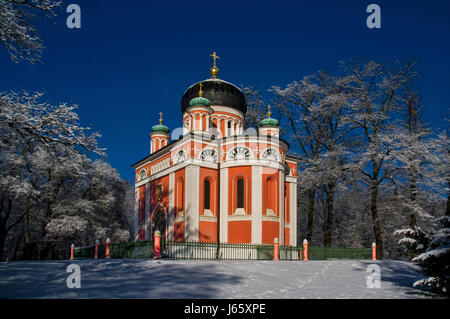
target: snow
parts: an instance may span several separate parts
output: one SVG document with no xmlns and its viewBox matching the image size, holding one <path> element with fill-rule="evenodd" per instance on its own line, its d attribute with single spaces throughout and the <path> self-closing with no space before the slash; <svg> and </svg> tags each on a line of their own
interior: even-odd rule
<svg viewBox="0 0 450 319">
<path fill-rule="evenodd" d="M 359 299 L 388 298 L 424 298 L 432 296 L 427 291 L 412 287 L 413 283 L 424 278 L 415 266 L 410 262 L 396 261 L 367 261 L 345 260 L 301 261 L 220 261 L 148 260 L 113 259 L 109 260 L 95 260 L 0 262 L 0 298 L 189 298 L 260 299 L 273 298 L 280 299 L 352 298 Z M 68 289 L 65 282 L 70 274 L 66 272 L 66 267 L 72 263 L 79 265 L 81 270 L 81 289 Z M 367 266 L 375 262 L 381 269 L 381 288 L 367 288 Z"/>
</svg>

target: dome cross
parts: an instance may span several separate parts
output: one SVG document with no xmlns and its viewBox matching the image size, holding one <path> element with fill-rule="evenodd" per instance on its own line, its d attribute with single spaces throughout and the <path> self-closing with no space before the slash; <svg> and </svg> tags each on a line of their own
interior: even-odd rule
<svg viewBox="0 0 450 319">
<path fill-rule="evenodd" d="M 214 53 L 209 55 L 212 57 L 213 57 L 213 67 L 216 68 L 216 59 L 220 59 L 220 57 L 216 55 L 216 52 L 212 52 Z"/>
<path fill-rule="evenodd" d="M 212 57 L 213 57 L 213 66 L 210 71 L 211 71 L 211 78 L 216 79 L 214 78 L 218 78 L 217 77 L 219 70 L 216 66 L 216 59 L 217 59 L 221 58 L 215 54 L 217 53 L 215 51 L 214 53 L 209 55 Z"/>
</svg>

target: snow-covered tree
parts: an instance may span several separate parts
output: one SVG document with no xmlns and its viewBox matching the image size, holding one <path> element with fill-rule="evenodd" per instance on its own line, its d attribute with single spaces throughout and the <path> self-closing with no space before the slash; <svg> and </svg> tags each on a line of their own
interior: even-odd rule
<svg viewBox="0 0 450 319">
<path fill-rule="evenodd" d="M 397 231 L 393 234 L 400 237 L 398 244 L 406 248 L 406 254 L 412 258 L 423 252 L 428 246 L 429 239 L 428 231 L 417 225 L 417 220 L 427 221 L 433 217 L 425 199 L 433 199 L 437 202 L 442 202 L 446 200 L 448 205 L 449 183 L 449 147 L 447 133 L 443 132 L 436 137 L 432 137 L 427 130 L 419 129 L 411 133 L 410 124 L 407 130 L 400 130 L 398 142 L 397 146 L 394 152 L 398 167 L 399 173 L 405 172 L 407 173 L 399 176 L 408 181 L 409 185 L 409 193 L 405 194 L 407 196 L 399 196 L 400 200 L 399 208 L 407 211 L 410 215 L 409 226 Z M 447 207 L 446 214 L 450 214 Z"/>
<path fill-rule="evenodd" d="M 428 286 L 441 292 L 448 295 L 450 291 L 450 216 L 446 215 L 435 220 L 438 225 L 438 230 L 434 233 L 429 235 L 430 240 L 427 250 L 411 260 L 420 266 L 427 277 L 414 283 L 414 286 Z"/>
<path fill-rule="evenodd" d="M 415 225 L 407 228 L 401 229 L 394 232 L 394 236 L 400 237 L 397 243 L 404 248 L 406 253 L 411 259 L 415 257 L 419 254 L 423 252 L 428 246 L 430 239 L 427 233 L 423 231 L 422 227 Z"/>
<path fill-rule="evenodd" d="M 14 62 L 18 62 L 21 60 L 26 60 L 31 63 L 39 61 L 42 54 L 43 44 L 38 34 L 36 29 L 31 22 L 31 18 L 37 13 L 42 13 L 49 17 L 55 16 L 54 9 L 61 6 L 62 1 L 46 0 L 0 0 L 0 41 L 3 45 Z"/>
<path fill-rule="evenodd" d="M 397 127 L 393 119 L 395 114 L 398 110 L 406 84 L 417 76 L 415 69 L 415 61 L 410 61 L 403 63 L 397 62 L 391 65 L 372 61 L 362 62 L 353 60 L 344 64 L 344 71 L 347 75 L 348 85 L 348 91 L 351 96 L 349 106 L 351 111 L 349 119 L 358 127 L 357 131 L 360 144 L 352 148 L 354 155 L 355 172 L 359 175 L 358 180 L 366 185 L 370 190 L 370 210 L 373 222 L 373 229 L 377 250 L 377 258 L 383 258 L 383 233 L 380 216 L 378 201 L 380 186 L 385 181 L 394 182 L 392 171 L 395 167 L 387 165 L 393 160 L 392 155 Z"/>
<path fill-rule="evenodd" d="M 352 129 L 350 122 L 346 120 L 347 104 L 346 79 L 332 76 L 324 72 L 319 72 L 314 75 L 305 77 L 299 82 L 295 81 L 287 85 L 284 89 L 275 86 L 271 89 L 275 96 L 276 105 L 284 112 L 295 134 L 299 146 L 304 156 L 304 168 L 299 179 L 301 186 L 310 193 L 309 224 L 307 238 L 311 237 L 313 218 L 312 214 L 315 194 L 319 187 L 326 193 L 326 217 L 323 243 L 326 247 L 331 245 L 333 232 L 335 192 L 339 186 L 339 181 L 344 177 L 347 166 L 346 160 L 347 152 L 345 143 L 347 135 Z"/>
<path fill-rule="evenodd" d="M 114 240 L 123 240 L 129 225 L 129 215 L 132 208 L 129 190 L 131 186 L 122 180 L 117 172 L 102 159 L 93 160 L 89 158 L 89 153 L 104 157 L 104 149 L 98 147 L 97 139 L 100 133 L 89 133 L 89 129 L 80 125 L 75 105 L 69 106 L 65 104 L 55 105 L 40 102 L 41 94 L 28 94 L 21 95 L 10 93 L 0 93 L 0 250 L 2 254 L 6 242 L 10 244 L 12 237 L 16 242 L 11 244 L 19 248 L 21 240 L 25 248 L 32 242 L 39 244 L 40 257 L 45 259 L 51 249 L 58 247 L 66 247 L 71 240 L 80 243 L 89 243 L 96 239 L 105 240 L 107 236 Z"/>
<path fill-rule="evenodd" d="M 263 99 L 262 94 L 262 89 L 256 89 L 252 87 L 248 86 L 242 86 L 241 88 L 245 95 L 247 104 L 247 109 L 244 120 L 244 129 L 251 128 L 258 129 L 260 121 L 265 117 L 266 110 L 267 106 L 267 102 Z"/>
</svg>

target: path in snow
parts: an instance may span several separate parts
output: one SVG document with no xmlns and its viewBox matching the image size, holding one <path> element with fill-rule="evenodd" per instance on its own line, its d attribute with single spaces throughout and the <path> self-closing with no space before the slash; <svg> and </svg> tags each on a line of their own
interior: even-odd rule
<svg viewBox="0 0 450 319">
<path fill-rule="evenodd" d="M 154 261 L 117 259 L 103 260 L 73 260 L 81 269 L 81 289 L 68 289 L 65 281 L 70 274 L 65 271 L 71 261 L 29 261 L 0 263 L 0 298 L 235 298 L 239 299 L 252 298 L 359 298 L 425 298 L 432 295 L 411 286 L 413 282 L 423 277 L 416 267 L 409 262 L 383 260 L 375 262 L 381 268 L 381 288 L 367 288 L 367 266 L 374 262 L 349 260 L 299 261 L 190 261 L 162 260 Z"/>
</svg>

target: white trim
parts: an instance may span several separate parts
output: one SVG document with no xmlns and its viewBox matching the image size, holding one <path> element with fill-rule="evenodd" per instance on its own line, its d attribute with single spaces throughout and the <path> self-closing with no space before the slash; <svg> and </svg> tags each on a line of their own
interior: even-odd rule
<svg viewBox="0 0 450 319">
<path fill-rule="evenodd" d="M 191 165 L 186 168 L 186 181 L 185 185 L 189 185 L 190 186 L 185 188 L 186 199 L 185 204 L 185 241 L 199 241 L 199 191 L 200 167 L 198 166 Z"/>
<path fill-rule="evenodd" d="M 195 106 L 190 106 L 185 109 L 184 112 L 185 113 L 189 113 L 187 114 L 197 111 L 205 111 L 209 113 L 209 114 L 213 114 L 214 112 L 214 110 L 210 107 L 199 105 L 193 105 Z"/>
<path fill-rule="evenodd" d="M 236 208 L 236 210 L 234 211 L 232 216 L 242 216 L 247 215 L 246 210 L 243 208 Z M 245 197 L 245 192 L 244 195 Z"/>
<path fill-rule="evenodd" d="M 200 215 L 199 220 L 201 221 L 216 222 L 217 222 L 217 217 L 215 216 L 208 216 Z"/>
<path fill-rule="evenodd" d="M 210 209 L 204 209 L 203 211 L 203 215 L 200 216 L 214 216 L 214 215 Z"/>
<path fill-rule="evenodd" d="M 284 223 L 285 217 L 284 219 L 285 214 L 284 207 L 285 200 L 284 199 L 284 190 L 285 188 L 284 171 L 279 170 L 279 175 L 279 213 L 278 215 L 280 219 L 280 224 L 279 241 L 280 245 L 285 245 L 284 241 Z"/>
<path fill-rule="evenodd" d="M 169 224 L 168 230 L 169 234 L 168 235 L 169 240 L 174 240 L 174 229 L 173 222 L 175 214 L 175 193 L 174 191 L 176 186 L 175 181 L 175 174 L 173 171 L 169 176 L 169 207 L 168 226 Z"/>
<path fill-rule="evenodd" d="M 227 219 L 228 215 L 228 204 L 229 200 L 228 195 L 228 168 L 221 168 L 220 173 L 220 184 L 221 194 L 217 194 L 220 196 L 220 242 L 228 242 L 228 223 Z"/>
<path fill-rule="evenodd" d="M 251 221 L 252 219 L 252 215 L 230 215 L 232 216 L 228 216 L 227 220 L 230 222 L 235 221 Z"/>
<path fill-rule="evenodd" d="M 206 162 L 191 158 L 185 161 L 178 164 L 172 166 L 145 179 L 145 180 L 138 182 L 135 183 L 135 188 L 137 188 L 148 181 L 153 181 L 160 178 L 165 176 L 171 173 L 186 167 L 187 166 L 191 165 L 195 165 L 208 168 L 217 169 L 217 163 L 207 162 Z"/>
<path fill-rule="evenodd" d="M 217 169 L 218 164 L 211 162 L 206 162 L 198 159 L 194 159 L 190 158 L 181 163 L 173 165 L 171 167 L 152 175 L 141 181 L 135 182 L 135 189 L 149 181 L 153 181 L 185 167 L 189 165 L 195 165 L 201 167 L 209 168 L 213 169 Z M 243 166 L 259 166 L 271 168 L 279 170 L 284 170 L 284 166 L 280 163 L 273 162 L 269 162 L 264 160 L 251 159 L 249 160 L 234 160 L 226 161 L 221 163 L 221 168 L 225 168 Z M 293 183 L 297 183 L 296 177 L 286 177 L 289 182 Z"/>
<path fill-rule="evenodd" d="M 251 230 L 252 240 L 252 244 L 262 244 L 262 195 L 262 166 L 252 166 L 252 192 L 251 196 L 252 204 L 252 221 Z"/>
<path fill-rule="evenodd" d="M 263 144 L 266 147 L 270 147 L 274 148 L 279 151 L 281 156 L 280 148 L 285 151 L 287 150 L 287 145 L 283 142 L 277 139 L 266 140 L 260 137 L 248 135 L 240 135 L 230 138 L 229 136 L 224 142 L 223 139 L 209 140 L 204 140 L 201 136 L 197 135 L 191 136 L 188 134 L 181 139 L 172 144 L 170 148 L 167 149 L 167 152 L 161 153 L 158 157 L 151 160 L 148 160 L 135 167 L 135 170 L 138 171 L 144 166 L 156 161 L 165 156 L 169 153 L 172 153 L 177 150 L 181 147 L 188 143 L 196 142 L 200 143 L 205 144 L 212 148 L 217 148 L 218 142 L 223 146 L 235 145 L 240 144 L 245 145 L 248 143 L 257 144 L 257 150 L 261 149 Z M 288 162 L 296 164 L 295 162 L 290 161 Z M 218 128 L 220 131 L 220 122 Z M 250 148 L 251 151 L 254 152 L 254 150 Z M 182 142 L 178 144 L 181 140 Z"/>
<path fill-rule="evenodd" d="M 269 221 L 276 222 L 280 222 L 280 217 L 276 216 L 271 216 L 263 215 L 262 217 L 262 221 Z"/>
<path fill-rule="evenodd" d="M 234 108 L 226 106 L 215 105 L 211 105 L 211 107 L 214 111 L 214 114 L 219 115 L 226 115 L 224 114 L 220 114 L 221 112 L 228 113 L 232 114 L 238 117 L 243 120 L 244 116 L 244 114 L 240 111 Z"/>
<path fill-rule="evenodd" d="M 297 184 L 297 177 L 291 176 L 286 176 L 286 180 L 287 182 Z"/>
<path fill-rule="evenodd" d="M 150 182 L 149 182 L 144 186 L 146 187 L 145 194 L 145 218 L 144 222 L 145 226 L 145 239 L 147 240 L 151 239 L 149 237 L 149 231 L 148 231 L 150 204 Z"/>
<path fill-rule="evenodd" d="M 297 243 L 297 184 L 293 183 L 289 183 L 290 189 L 289 188 L 290 193 L 290 241 L 290 245 L 295 246 Z"/>
</svg>

